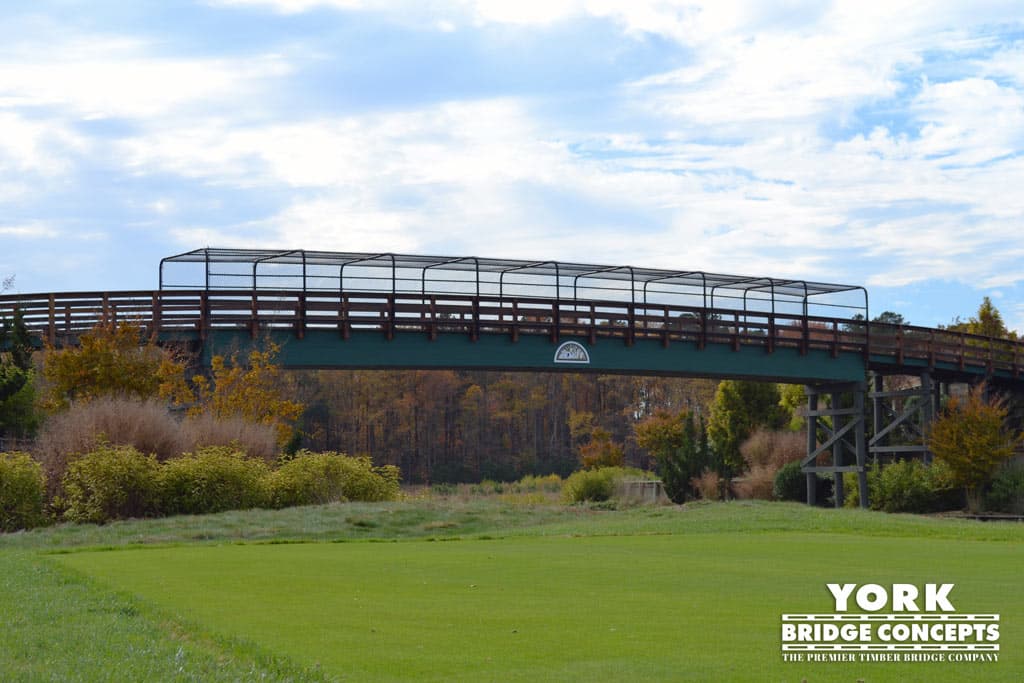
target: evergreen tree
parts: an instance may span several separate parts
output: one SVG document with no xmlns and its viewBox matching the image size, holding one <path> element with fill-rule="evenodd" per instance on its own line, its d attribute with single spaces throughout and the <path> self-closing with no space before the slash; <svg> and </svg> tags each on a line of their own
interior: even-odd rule
<svg viewBox="0 0 1024 683">
<path fill-rule="evenodd" d="M 0 434 L 14 434 L 25 437 L 33 432 L 38 422 L 35 410 L 35 397 L 31 356 L 33 352 L 32 340 L 27 329 L 22 311 L 16 310 L 11 320 L 3 320 L 0 324 Z"/>
<path fill-rule="evenodd" d="M 698 419 L 690 410 L 674 414 L 660 412 L 636 426 L 636 437 L 638 445 L 648 451 L 656 460 L 658 473 L 661 478 L 667 495 L 673 502 L 681 503 L 693 495 L 691 481 L 712 464 L 708 444 L 707 432 L 703 419 Z"/>
<path fill-rule="evenodd" d="M 780 403 L 780 395 L 777 385 L 773 383 L 732 380 L 725 380 L 719 384 L 711 411 L 708 427 L 708 435 L 718 463 L 717 471 L 722 477 L 731 478 L 741 473 L 745 466 L 739 447 L 750 435 L 756 427 L 763 426 L 772 429 L 778 428 L 786 417 Z"/>
</svg>

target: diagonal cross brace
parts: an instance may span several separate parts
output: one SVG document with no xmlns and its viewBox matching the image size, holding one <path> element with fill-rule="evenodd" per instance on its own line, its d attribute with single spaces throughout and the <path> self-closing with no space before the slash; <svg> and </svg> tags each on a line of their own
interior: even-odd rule
<svg viewBox="0 0 1024 683">
<path fill-rule="evenodd" d="M 854 429 L 854 427 L 858 424 L 859 420 L 851 420 L 844 425 L 837 431 L 833 431 L 828 439 L 814 451 L 805 457 L 801 462 L 802 467 L 807 465 L 838 442 L 843 445 L 842 437 Z"/>
<path fill-rule="evenodd" d="M 905 423 L 914 431 L 921 436 L 921 430 L 916 424 L 908 421 L 911 416 L 922 410 L 924 406 L 920 403 L 916 403 L 903 410 L 901 414 L 881 430 L 876 432 L 869 441 L 869 446 L 876 445 L 879 441 L 896 428 Z M 895 416 L 895 411 L 886 411 Z"/>
</svg>

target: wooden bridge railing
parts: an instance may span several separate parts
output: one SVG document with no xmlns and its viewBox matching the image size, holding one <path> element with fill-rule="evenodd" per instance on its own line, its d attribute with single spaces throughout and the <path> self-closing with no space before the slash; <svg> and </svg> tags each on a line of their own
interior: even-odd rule
<svg viewBox="0 0 1024 683">
<path fill-rule="evenodd" d="M 819 349 L 830 353 L 853 352 L 902 366 L 907 361 L 947 364 L 960 369 L 1008 372 L 1020 378 L 1024 354 L 1024 343 L 921 327 L 892 325 L 823 317 L 748 311 L 723 308 L 708 309 L 604 300 L 557 300 L 545 298 L 345 291 L 258 290 L 172 290 L 31 294 L 0 297 L 0 318 L 9 318 L 20 309 L 30 330 L 51 344 L 69 343 L 99 323 L 130 321 L 143 327 L 148 334 L 189 333 L 204 338 L 211 330 L 240 329 L 256 334 L 267 329 L 290 329 L 300 338 L 310 329 L 333 329 L 344 339 L 356 331 L 379 331 L 389 339 L 399 332 L 421 332 L 434 339 L 440 333 L 462 333 L 477 339 L 482 334 L 543 335 L 552 338 L 619 339 L 629 345 L 640 339 L 658 340 L 663 346 L 686 341 L 702 348 L 709 344 L 762 347 L 769 353 L 778 348 Z"/>
</svg>

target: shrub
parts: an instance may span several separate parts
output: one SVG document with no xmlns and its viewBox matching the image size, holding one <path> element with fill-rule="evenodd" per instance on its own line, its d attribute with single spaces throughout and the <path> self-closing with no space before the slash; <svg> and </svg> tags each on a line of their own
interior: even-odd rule
<svg viewBox="0 0 1024 683">
<path fill-rule="evenodd" d="M 276 457 L 278 433 L 275 425 L 252 422 L 241 417 L 218 417 L 208 414 L 203 414 L 185 419 L 180 426 L 181 439 L 183 446 L 182 450 L 194 450 L 212 446 L 230 447 L 243 452 L 251 458 L 258 458 L 270 462 Z"/>
<path fill-rule="evenodd" d="M 1013 456 L 1014 448 L 1024 439 L 1024 435 L 1014 435 L 1008 424 L 1009 406 L 1004 398 L 986 398 L 985 385 L 979 384 L 970 390 L 965 401 L 951 396 L 946 408 L 931 426 L 928 436 L 928 445 L 936 460 L 946 463 L 951 480 L 957 485 L 964 487 L 969 508 L 974 512 L 980 507 L 981 493 L 997 468 Z"/>
<path fill-rule="evenodd" d="M 785 501 L 806 502 L 806 475 L 801 470 L 801 464 L 799 460 L 784 464 L 775 475 L 773 485 L 773 494 L 776 499 Z"/>
<path fill-rule="evenodd" d="M 925 512 L 930 511 L 933 492 L 927 467 L 920 460 L 905 460 L 892 463 L 883 468 L 879 479 L 880 485 L 870 501 L 871 507 L 888 512 Z"/>
<path fill-rule="evenodd" d="M 161 461 L 178 455 L 182 452 L 183 441 L 178 422 L 161 402 L 108 397 L 73 405 L 67 410 L 50 417 L 42 427 L 33 450 L 38 460 L 42 463 L 51 487 L 55 487 L 63 478 L 70 460 L 91 451 L 100 443 L 129 446 L 143 453 L 152 453 Z"/>
<path fill-rule="evenodd" d="M 450 482 L 440 482 L 442 483 L 433 484 L 430 488 L 432 494 L 445 497 L 452 496 L 458 492 L 458 485 Z"/>
<path fill-rule="evenodd" d="M 562 489 L 563 481 L 561 477 L 557 474 L 550 474 L 542 476 L 526 475 L 520 480 L 509 485 L 510 491 L 514 493 L 529 493 L 544 492 L 553 493 L 558 492 Z"/>
<path fill-rule="evenodd" d="M 860 506 L 860 497 L 859 484 L 857 473 L 853 472 L 847 472 L 843 474 L 844 489 L 845 493 L 844 507 L 849 508 L 855 508 Z M 876 459 L 867 467 L 866 472 L 869 500 L 869 507 L 875 510 L 871 505 L 875 500 L 881 486 L 880 481 L 881 469 Z"/>
<path fill-rule="evenodd" d="M 723 489 L 725 483 L 723 479 L 716 471 L 709 469 L 705 469 L 699 477 L 695 477 L 691 482 L 692 487 L 696 490 L 702 499 L 707 500 L 718 500 L 722 499 L 724 493 Z"/>
<path fill-rule="evenodd" d="M 201 514 L 258 507 L 266 504 L 267 498 L 264 486 L 267 468 L 263 461 L 247 459 L 244 453 L 225 447 L 207 447 L 166 462 L 159 472 L 159 482 L 164 514 Z"/>
<path fill-rule="evenodd" d="M 334 452 L 314 453 L 304 450 L 298 452 L 294 458 L 284 463 L 268 477 L 268 484 L 272 506 L 277 507 L 318 504 L 344 500 L 357 501 L 378 501 L 394 499 L 398 495 L 400 477 L 398 468 L 393 466 L 373 467 L 370 457 L 351 457 Z"/>
<path fill-rule="evenodd" d="M 43 524 L 47 520 L 44 512 L 45 500 L 45 478 L 41 466 L 26 453 L 15 452 L 11 453 L 0 453 L 0 531 L 6 532 L 30 528 Z"/>
<path fill-rule="evenodd" d="M 894 513 L 927 513 L 960 507 L 962 498 L 953 481 L 953 477 L 948 466 L 940 460 L 929 466 L 918 460 L 902 460 L 881 467 L 876 460 L 870 465 L 867 472 L 869 503 L 871 509 Z M 846 473 L 844 480 L 846 492 L 845 507 L 855 507 L 859 505 L 859 492 L 856 473 Z"/>
<path fill-rule="evenodd" d="M 985 502 L 986 509 L 993 511 L 1015 514 L 1024 514 L 1024 465 L 1019 463 L 1002 467 L 996 474 L 992 482 L 991 488 L 986 497 Z"/>
<path fill-rule="evenodd" d="M 83 456 L 69 465 L 63 480 L 67 508 L 64 514 L 70 521 L 101 523 L 116 519 L 151 516 L 159 511 L 159 465 L 154 455 L 144 455 L 132 447 L 104 445 Z"/>
<path fill-rule="evenodd" d="M 752 466 L 742 478 L 734 480 L 732 485 L 738 499 L 752 499 L 771 500 L 773 497 L 776 468 L 770 465 L 758 464 Z"/>
<path fill-rule="evenodd" d="M 500 481 L 495 481 L 491 479 L 485 478 L 478 484 L 471 487 L 471 492 L 484 495 L 499 494 L 504 493 L 505 489 L 505 483 Z"/>
<path fill-rule="evenodd" d="M 611 499 L 615 492 L 617 483 L 624 478 L 651 478 L 648 473 L 633 468 L 611 467 L 589 470 L 582 470 L 575 472 L 565 479 L 562 488 L 562 496 L 565 501 L 571 503 L 576 503 L 588 501 L 595 502 L 605 501 Z"/>
</svg>

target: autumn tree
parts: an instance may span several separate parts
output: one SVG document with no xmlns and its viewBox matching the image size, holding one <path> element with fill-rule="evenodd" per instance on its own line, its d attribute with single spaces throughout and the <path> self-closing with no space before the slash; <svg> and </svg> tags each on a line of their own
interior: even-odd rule
<svg viewBox="0 0 1024 683">
<path fill-rule="evenodd" d="M 276 344 L 270 343 L 263 349 L 253 349 L 245 358 L 245 362 L 240 361 L 236 352 L 230 356 L 216 355 L 212 358 L 210 378 L 197 374 L 192 380 L 196 389 L 196 402 L 189 410 L 190 416 L 207 413 L 219 418 L 240 417 L 252 422 L 274 425 L 278 432 L 279 444 L 284 445 L 292 436 L 295 423 L 302 413 L 303 405 L 282 396 L 282 369 L 276 362 L 276 357 L 280 349 Z"/>
<path fill-rule="evenodd" d="M 48 345 L 44 354 L 42 374 L 46 381 L 45 402 L 50 409 L 65 408 L 71 401 L 88 401 L 101 396 L 119 396 L 148 399 L 160 396 L 176 402 L 187 402 L 190 397 L 185 380 L 185 364 L 170 351 L 145 336 L 140 326 L 126 322 L 99 324 L 79 337 L 79 345 L 58 349 Z"/>
<path fill-rule="evenodd" d="M 719 383 L 708 424 L 708 434 L 717 457 L 719 475 L 730 478 L 742 472 L 745 466 L 739 447 L 750 435 L 756 427 L 763 426 L 772 429 L 779 427 L 786 417 L 780 405 L 780 395 L 777 385 L 773 383 L 736 380 L 725 380 Z"/>
<path fill-rule="evenodd" d="M 661 411 L 635 426 L 636 443 L 651 454 L 657 462 L 657 469 L 666 493 L 673 502 L 682 503 L 692 494 L 690 482 L 711 464 L 707 435 L 703 420 L 698 421 L 691 411 L 674 412 Z"/>
<path fill-rule="evenodd" d="M 939 417 L 931 426 L 928 436 L 928 445 L 937 460 L 946 463 L 949 467 L 955 484 L 963 487 L 967 495 L 968 506 L 973 512 L 979 509 L 982 489 L 987 484 L 996 468 L 1013 456 L 1015 446 L 1021 442 L 1021 436 L 1014 436 L 1007 426 L 1008 409 L 1005 399 L 999 398 L 986 399 L 984 385 L 978 385 L 970 390 L 965 400 L 953 396 Z"/>
<path fill-rule="evenodd" d="M 592 431 L 589 441 L 579 447 L 580 462 L 584 469 L 597 469 L 603 467 L 621 467 L 624 462 L 624 454 L 622 445 L 613 441 L 611 432 L 598 426 Z"/>
<path fill-rule="evenodd" d="M 985 296 L 975 316 L 970 317 L 965 323 L 958 318 L 947 328 L 953 331 L 1002 339 L 1016 340 L 1018 337 L 1017 333 L 1007 328 L 1000 313 L 989 297 Z"/>
</svg>

